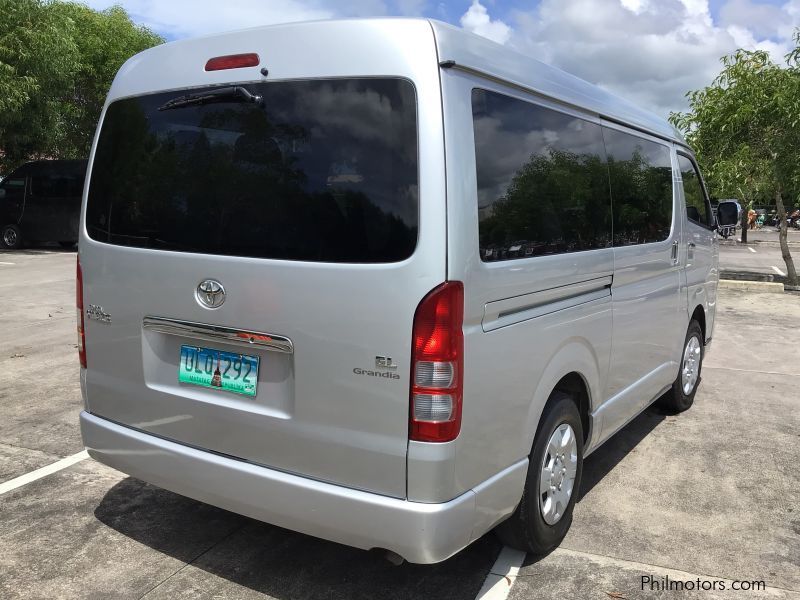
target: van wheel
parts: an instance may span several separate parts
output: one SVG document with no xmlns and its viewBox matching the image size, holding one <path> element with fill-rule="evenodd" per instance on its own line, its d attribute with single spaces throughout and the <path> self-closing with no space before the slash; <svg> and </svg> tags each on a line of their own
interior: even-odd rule
<svg viewBox="0 0 800 600">
<path fill-rule="evenodd" d="M 697 321 L 692 320 L 689 325 L 682 353 L 679 373 L 671 389 L 659 399 L 659 403 L 665 410 L 675 413 L 680 413 L 691 407 L 699 384 L 704 350 L 703 336 L 702 329 Z"/>
<path fill-rule="evenodd" d="M 583 436 L 581 420 L 576 404 L 570 396 L 561 392 L 554 392 L 549 400 L 531 452 L 527 477 L 521 500 L 514 513 L 496 528 L 496 533 L 503 543 L 514 548 L 537 555 L 544 555 L 556 548 L 564 538 L 571 524 L 573 509 L 580 486 L 583 463 Z"/>
<path fill-rule="evenodd" d="M 19 227 L 13 224 L 11 225 L 7 225 L 2 228 L 2 232 L 0 232 L 0 243 L 4 248 L 13 249 L 18 249 L 22 247 L 22 233 Z"/>
</svg>

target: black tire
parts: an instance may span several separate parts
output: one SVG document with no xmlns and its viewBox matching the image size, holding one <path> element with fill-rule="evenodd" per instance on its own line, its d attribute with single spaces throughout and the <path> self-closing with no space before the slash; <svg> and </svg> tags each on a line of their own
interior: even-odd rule
<svg viewBox="0 0 800 600">
<path fill-rule="evenodd" d="M 23 243 L 22 230 L 16 225 L 5 225 L 0 232 L 0 247 L 8 249 L 18 249 L 22 248 Z"/>
<path fill-rule="evenodd" d="M 671 389 L 659 399 L 660 406 L 667 411 L 674 414 L 686 411 L 692 406 L 696 392 L 701 380 L 702 363 L 704 356 L 705 347 L 701 325 L 696 320 L 692 320 L 689 325 L 684 343 L 681 349 L 680 366 L 678 374 Z M 699 344 L 699 363 L 697 367 L 697 376 L 693 386 L 689 393 L 684 392 L 683 377 L 686 349 L 693 336 Z"/>
<path fill-rule="evenodd" d="M 529 467 L 522 498 L 514 513 L 496 528 L 495 533 L 503 543 L 514 548 L 539 556 L 549 553 L 559 545 L 568 531 L 571 524 L 574 505 L 579 492 L 583 465 L 583 433 L 580 415 L 575 402 L 569 395 L 561 392 L 553 392 L 545 408 L 529 459 Z M 577 454 L 577 463 L 576 474 L 571 495 L 566 508 L 557 522 L 551 525 L 546 522 L 542 514 L 539 491 L 541 472 L 549 441 L 556 429 L 565 423 L 571 426 L 576 438 Z"/>
</svg>

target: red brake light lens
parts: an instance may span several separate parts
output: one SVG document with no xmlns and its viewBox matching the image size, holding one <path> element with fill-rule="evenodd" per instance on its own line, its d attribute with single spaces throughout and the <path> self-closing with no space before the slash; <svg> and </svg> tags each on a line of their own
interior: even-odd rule
<svg viewBox="0 0 800 600">
<path fill-rule="evenodd" d="M 82 368 L 87 368 L 87 363 L 85 341 L 84 314 L 83 299 L 83 285 L 82 270 L 79 257 L 78 256 L 76 271 L 76 295 L 77 321 L 78 347 L 80 364 Z"/>
<path fill-rule="evenodd" d="M 417 308 L 413 328 L 412 373 L 410 407 L 410 429 L 409 436 L 411 440 L 429 442 L 446 442 L 455 439 L 460 432 L 463 377 L 463 307 L 464 303 L 463 286 L 461 282 L 451 281 L 438 286 L 425 297 Z"/>
<path fill-rule="evenodd" d="M 259 55 L 255 53 L 246 53 L 216 57 L 209 59 L 205 66 L 205 71 L 214 71 L 258 66 L 260 62 Z"/>
</svg>

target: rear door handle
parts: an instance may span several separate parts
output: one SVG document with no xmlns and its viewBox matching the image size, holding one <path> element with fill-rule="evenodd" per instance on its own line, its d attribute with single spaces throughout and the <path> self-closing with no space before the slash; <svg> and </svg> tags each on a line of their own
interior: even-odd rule
<svg viewBox="0 0 800 600">
<path fill-rule="evenodd" d="M 671 261 L 673 265 L 677 265 L 678 263 L 678 241 L 674 241 L 672 245 L 671 252 Z"/>
<path fill-rule="evenodd" d="M 694 250 L 696 246 L 697 245 L 693 242 L 689 242 L 688 245 L 688 259 L 693 259 L 694 255 Z"/>
</svg>

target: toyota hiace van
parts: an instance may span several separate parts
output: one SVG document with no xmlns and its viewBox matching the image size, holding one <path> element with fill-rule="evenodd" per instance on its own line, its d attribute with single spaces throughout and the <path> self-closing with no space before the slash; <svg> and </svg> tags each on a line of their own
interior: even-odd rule
<svg viewBox="0 0 800 600">
<path fill-rule="evenodd" d="M 84 202 L 77 271 L 83 439 L 91 457 L 116 469 L 180 494 L 280 526 L 365 549 L 387 550 L 417 564 L 442 561 L 494 528 L 506 543 L 541 555 L 558 545 L 570 525 L 584 458 L 656 399 L 676 413 L 691 407 L 700 380 L 703 355 L 712 336 L 717 295 L 718 245 L 708 197 L 692 151 L 670 124 L 593 85 L 457 28 L 427 20 L 381 19 L 318 22 L 267 27 L 167 44 L 139 53 L 122 67 L 111 88 L 92 150 Z"/>
</svg>

